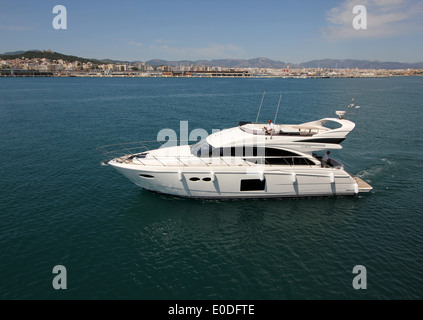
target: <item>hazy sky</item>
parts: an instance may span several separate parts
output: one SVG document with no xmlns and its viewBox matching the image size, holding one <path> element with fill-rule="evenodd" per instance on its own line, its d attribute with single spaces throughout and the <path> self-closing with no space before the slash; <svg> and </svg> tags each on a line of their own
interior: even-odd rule
<svg viewBox="0 0 423 320">
<path fill-rule="evenodd" d="M 294 0 L 290 1 L 272 0 L 212 1 L 200 0 L 146 1 L 124 0 L 114 1 L 82 0 L 0 0 L 0 53 L 32 49 L 50 49 L 57 52 L 91 58 L 147 61 L 151 59 L 182 60 L 237 58 L 247 59 L 261 57 L 295 63 L 324 58 L 343 59 L 364 59 L 386 61 L 423 62 L 423 0 L 347 0 L 343 1 L 321 0 Z M 52 12 L 55 5 L 64 5 L 67 12 L 67 29 L 54 30 L 52 22 L 56 15 Z M 367 14 L 367 29 L 353 29 L 353 20 L 357 15 L 352 12 L 355 5 L 365 6 Z"/>
</svg>

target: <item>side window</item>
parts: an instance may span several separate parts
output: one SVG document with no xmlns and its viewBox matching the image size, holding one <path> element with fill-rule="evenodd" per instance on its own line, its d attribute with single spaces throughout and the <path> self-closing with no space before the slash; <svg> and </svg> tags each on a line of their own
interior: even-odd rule
<svg viewBox="0 0 423 320">
<path fill-rule="evenodd" d="M 297 165 L 314 165 L 314 161 L 313 163 L 311 160 L 304 158 L 294 158 L 293 161 L 294 159 L 294 164 Z"/>
<path fill-rule="evenodd" d="M 299 154 L 285 150 L 278 149 L 272 148 L 265 148 L 264 153 L 264 159 L 266 164 L 273 165 L 314 165 L 314 162 L 306 158 L 301 157 Z M 213 156 L 238 157 L 244 157 L 248 161 L 256 162 L 263 158 L 261 156 L 263 151 L 256 147 L 249 148 L 240 146 L 242 147 L 221 148 L 217 148 L 213 150 Z M 255 158 L 249 158 L 252 157 L 259 157 L 259 159 Z"/>
<path fill-rule="evenodd" d="M 297 154 L 289 151 L 277 149 L 270 148 L 266 148 L 265 151 L 265 156 L 266 164 L 275 165 L 292 165 L 294 160 L 292 158 L 299 155 Z"/>
<path fill-rule="evenodd" d="M 271 157 L 294 157 L 299 155 L 297 154 L 289 151 L 283 150 L 270 148 L 266 148 L 265 151 L 265 155 Z"/>
<path fill-rule="evenodd" d="M 240 191 L 264 191 L 265 189 L 266 180 L 265 179 L 262 181 L 259 179 L 244 179 L 246 180 L 241 180 Z"/>
<path fill-rule="evenodd" d="M 289 151 L 277 149 L 270 148 L 266 148 L 266 163 L 272 165 L 272 164 L 277 165 L 314 165 L 314 162 L 295 153 Z"/>
</svg>

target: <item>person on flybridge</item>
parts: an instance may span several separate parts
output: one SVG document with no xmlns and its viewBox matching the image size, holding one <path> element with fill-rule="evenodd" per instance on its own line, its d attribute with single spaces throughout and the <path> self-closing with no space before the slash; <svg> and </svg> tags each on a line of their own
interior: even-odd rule
<svg viewBox="0 0 423 320">
<path fill-rule="evenodd" d="M 273 133 L 274 127 L 274 126 L 271 120 L 269 118 L 268 123 L 266 127 L 263 127 L 263 129 L 265 132 L 265 134 L 269 135 Z"/>
</svg>

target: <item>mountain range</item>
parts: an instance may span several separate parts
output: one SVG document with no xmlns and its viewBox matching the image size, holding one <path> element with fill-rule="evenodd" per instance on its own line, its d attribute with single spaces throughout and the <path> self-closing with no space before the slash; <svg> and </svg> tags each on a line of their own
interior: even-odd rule
<svg viewBox="0 0 423 320">
<path fill-rule="evenodd" d="M 277 60 L 272 60 L 267 58 L 263 58 L 245 59 L 228 59 L 206 60 L 199 60 L 193 61 L 189 60 L 175 61 L 169 61 L 157 59 L 146 61 L 146 64 L 154 66 L 157 65 L 161 65 L 178 66 L 182 65 L 205 66 L 218 66 L 226 68 L 285 68 L 288 64 L 284 62 Z"/>
<path fill-rule="evenodd" d="M 375 60 L 339 59 L 326 59 L 314 60 L 297 64 L 280 61 L 262 57 L 251 59 L 228 59 L 206 60 L 186 60 L 172 61 L 156 59 L 145 61 L 146 65 L 156 66 L 160 65 L 175 66 L 179 66 L 183 65 L 190 66 L 218 66 L 226 68 L 271 68 L 278 69 L 290 67 L 295 68 L 338 68 L 342 69 L 346 68 L 373 69 L 423 69 L 423 62 L 413 63 L 391 62 L 383 62 Z M 5 59 L 11 59 L 24 57 L 31 58 L 45 58 L 55 60 L 62 59 L 70 62 L 75 61 L 98 63 L 135 63 L 141 61 L 124 61 L 108 59 L 91 59 L 62 54 L 61 53 L 36 50 L 22 51 L 8 52 L 0 54 L 0 58 Z"/>
<path fill-rule="evenodd" d="M 157 59 L 146 61 L 146 64 L 154 66 L 160 65 L 177 66 L 183 65 L 202 66 L 218 66 L 228 68 L 270 68 L 279 69 L 288 67 L 293 68 L 338 68 L 343 69 L 347 68 L 372 69 L 423 69 L 423 62 L 415 63 L 387 62 L 383 62 L 375 60 L 334 59 L 328 59 L 314 60 L 297 64 L 284 62 L 277 60 L 273 60 L 266 58 L 257 58 L 253 59 L 230 59 L 208 60 L 200 60 L 192 61 L 188 60 L 174 61 L 161 60 Z"/>
<path fill-rule="evenodd" d="M 423 69 L 423 62 L 413 63 L 389 62 L 383 62 L 375 60 L 370 60 L 338 59 L 323 59 L 321 60 L 314 60 L 306 62 L 299 64 L 299 67 L 304 68 L 314 68 L 318 67 L 325 68 L 339 68 L 343 69 L 347 68 L 372 69 L 391 69 L 389 70 L 398 69 Z"/>
</svg>

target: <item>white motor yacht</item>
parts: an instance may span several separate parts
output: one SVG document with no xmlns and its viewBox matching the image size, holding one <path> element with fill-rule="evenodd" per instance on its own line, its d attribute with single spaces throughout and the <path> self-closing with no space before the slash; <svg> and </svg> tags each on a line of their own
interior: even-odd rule
<svg viewBox="0 0 423 320">
<path fill-rule="evenodd" d="M 150 143 L 140 142 L 118 145 L 111 145 L 97 148 L 109 158 L 102 163 L 112 166 L 138 186 L 144 189 L 159 193 L 192 198 L 217 199 L 268 198 L 326 196 L 347 196 L 370 191 L 372 187 L 359 178 L 348 173 L 339 161 L 330 158 L 330 162 L 322 161 L 322 153 L 328 150 L 342 149 L 340 144 L 355 127 L 353 122 L 343 118 L 343 112 L 337 112 L 340 118 L 327 118 L 300 124 L 274 124 L 274 128 L 269 135 L 264 130 L 265 124 L 239 122 L 238 126 L 213 133 L 194 145 L 178 145 L 169 141 L 157 148 L 151 147 Z"/>
</svg>

